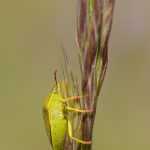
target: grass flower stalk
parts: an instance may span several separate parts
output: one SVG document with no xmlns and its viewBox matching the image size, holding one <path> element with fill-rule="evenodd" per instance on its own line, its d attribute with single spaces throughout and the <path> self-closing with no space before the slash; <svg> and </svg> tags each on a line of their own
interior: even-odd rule
<svg viewBox="0 0 150 150">
<path fill-rule="evenodd" d="M 77 25 L 76 32 L 77 48 L 78 46 L 77 52 L 78 54 L 81 73 L 82 82 L 83 83 L 79 84 L 77 78 L 71 70 L 69 65 L 69 61 L 67 56 L 65 50 L 63 50 L 64 54 L 65 65 L 64 74 L 64 79 L 66 86 L 66 93 L 65 98 L 74 95 L 86 95 L 83 101 L 79 101 L 69 102 L 69 105 L 79 108 L 84 108 L 87 110 L 93 109 L 93 114 L 84 114 L 86 115 L 77 114 L 73 112 L 69 112 L 69 116 L 71 119 L 73 126 L 73 135 L 85 141 L 89 141 L 92 140 L 92 135 L 95 117 L 96 113 L 97 103 L 98 98 L 106 72 L 108 60 L 108 45 L 111 29 L 112 24 L 113 12 L 115 0 L 78 0 L 77 13 Z M 65 150 L 92 150 L 92 145 L 85 145 L 72 141 L 67 136 Z"/>
</svg>

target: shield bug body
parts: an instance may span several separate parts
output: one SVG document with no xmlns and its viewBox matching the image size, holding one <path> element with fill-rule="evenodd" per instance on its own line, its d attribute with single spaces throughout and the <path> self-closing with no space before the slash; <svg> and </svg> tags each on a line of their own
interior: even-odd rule
<svg viewBox="0 0 150 150">
<path fill-rule="evenodd" d="M 43 104 L 43 114 L 45 125 L 46 131 L 49 139 L 54 150 L 64 150 L 65 140 L 66 142 L 67 131 L 68 133 L 68 134 L 71 139 L 83 144 L 91 144 L 91 141 L 84 141 L 77 138 L 73 137 L 72 132 L 72 127 L 71 122 L 68 117 L 68 111 L 74 111 L 82 113 L 88 113 L 93 111 L 91 110 L 83 110 L 74 108 L 67 106 L 67 103 L 65 103 L 69 100 L 81 99 L 81 96 L 76 96 L 68 98 L 63 98 L 61 94 L 60 87 L 60 83 L 59 85 L 56 81 L 56 85 L 53 90 L 46 98 Z"/>
</svg>

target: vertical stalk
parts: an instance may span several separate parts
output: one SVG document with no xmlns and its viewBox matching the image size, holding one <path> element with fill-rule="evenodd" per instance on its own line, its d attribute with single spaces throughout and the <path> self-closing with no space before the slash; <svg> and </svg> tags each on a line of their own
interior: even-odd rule
<svg viewBox="0 0 150 150">
<path fill-rule="evenodd" d="M 113 11 L 115 0 L 78 0 L 77 29 L 77 37 L 78 53 L 81 71 L 82 77 L 82 93 L 89 96 L 85 102 L 84 100 L 84 105 L 86 109 L 90 109 L 93 108 L 93 113 L 94 114 L 83 117 L 83 139 L 86 140 L 92 140 L 92 135 L 95 117 L 96 113 L 96 109 L 97 101 L 104 78 L 107 66 L 108 56 L 107 58 L 108 47 L 108 43 L 111 29 L 112 21 Z M 92 149 L 92 145 L 82 145 L 82 149 L 85 150 L 90 150 Z"/>
</svg>

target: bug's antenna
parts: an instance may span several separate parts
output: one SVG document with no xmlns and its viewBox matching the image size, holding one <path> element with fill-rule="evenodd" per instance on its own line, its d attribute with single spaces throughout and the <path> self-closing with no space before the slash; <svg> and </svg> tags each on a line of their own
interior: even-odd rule
<svg viewBox="0 0 150 150">
<path fill-rule="evenodd" d="M 58 81 L 57 83 L 57 70 L 55 70 L 54 75 L 54 77 L 56 85 L 57 85 Z"/>
</svg>

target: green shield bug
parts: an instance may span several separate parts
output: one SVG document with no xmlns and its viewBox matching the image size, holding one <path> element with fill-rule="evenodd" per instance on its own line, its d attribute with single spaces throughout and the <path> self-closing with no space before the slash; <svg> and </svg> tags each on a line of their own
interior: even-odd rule
<svg viewBox="0 0 150 150">
<path fill-rule="evenodd" d="M 68 131 L 69 138 L 71 138 L 73 140 L 82 144 L 91 144 L 91 141 L 84 141 L 79 139 L 75 137 L 73 137 L 72 130 L 72 126 L 71 122 L 68 117 L 67 112 L 69 111 L 73 111 L 83 113 L 89 113 L 93 111 L 91 110 L 83 110 L 74 108 L 67 106 L 67 101 L 72 100 L 80 99 L 84 97 L 82 96 L 75 96 L 68 98 L 63 98 L 61 92 L 61 88 L 60 84 L 57 83 L 56 76 L 56 71 L 55 73 L 55 77 L 56 85 L 50 94 L 48 95 L 44 101 L 43 106 L 43 115 L 46 131 L 47 134 L 52 146 L 54 150 L 64 150 L 65 141 L 66 139 L 67 133 Z"/>
</svg>

